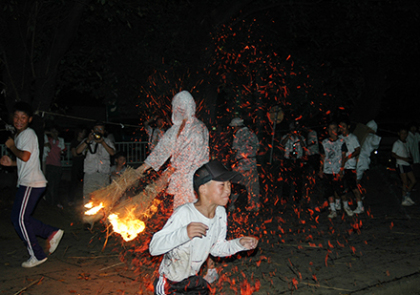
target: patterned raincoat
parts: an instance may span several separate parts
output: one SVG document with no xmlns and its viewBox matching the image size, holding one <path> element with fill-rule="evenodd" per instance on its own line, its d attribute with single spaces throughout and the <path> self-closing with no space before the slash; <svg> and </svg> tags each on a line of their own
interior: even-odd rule
<svg viewBox="0 0 420 295">
<path fill-rule="evenodd" d="M 195 117 L 196 105 L 192 95 L 186 91 L 182 91 L 174 96 L 172 103 L 172 121 L 174 125 L 169 129 L 166 132 L 150 155 L 146 158 L 145 163 L 157 171 L 170 157 L 171 164 L 176 170 L 170 178 L 167 193 L 174 195 L 174 209 L 181 205 L 195 201 L 196 199 L 193 189 L 193 174 L 201 166 L 209 161 L 209 133 L 207 127 Z M 183 123 L 185 119 L 185 126 Z"/>
</svg>

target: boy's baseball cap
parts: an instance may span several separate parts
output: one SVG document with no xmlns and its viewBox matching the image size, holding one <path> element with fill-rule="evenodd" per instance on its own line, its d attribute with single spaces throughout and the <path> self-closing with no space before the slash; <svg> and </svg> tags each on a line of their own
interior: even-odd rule
<svg viewBox="0 0 420 295">
<path fill-rule="evenodd" d="M 212 180 L 217 181 L 231 181 L 235 183 L 241 180 L 244 177 L 239 172 L 229 171 L 221 162 L 217 161 L 210 161 L 202 166 L 195 172 L 193 181 L 194 185 L 194 190 L 197 191 L 200 186 Z"/>
</svg>

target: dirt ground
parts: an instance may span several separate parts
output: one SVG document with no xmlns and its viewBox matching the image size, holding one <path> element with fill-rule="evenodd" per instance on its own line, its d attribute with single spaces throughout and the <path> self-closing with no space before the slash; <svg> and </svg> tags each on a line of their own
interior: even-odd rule
<svg viewBox="0 0 420 295">
<path fill-rule="evenodd" d="M 282 201 L 283 184 L 270 182 L 267 178 L 262 178 L 263 208 L 259 213 L 244 212 L 245 202 L 240 202 L 236 211 L 229 214 L 229 238 L 244 235 L 254 235 L 260 238 L 259 248 L 252 253 L 242 252 L 230 258 L 217 260 L 220 278 L 214 285 L 214 294 L 420 294 L 420 228 L 419 191 L 414 191 L 412 198 L 417 204 L 410 207 L 402 207 L 398 179 L 395 172 L 382 167 L 374 167 L 368 173 L 363 185 L 366 189 L 365 200 L 366 213 L 349 217 L 341 213 L 337 219 L 329 221 L 327 208 L 322 208 L 323 201 L 315 194 L 299 209 L 290 203 Z M 38 219 L 64 229 L 65 234 L 59 248 L 43 265 L 27 270 L 19 265 L 28 258 L 26 249 L 14 231 L 9 218 L 13 200 L 14 188 L 2 188 L 0 203 L 0 241 L 1 245 L 0 268 L 0 294 L 154 294 L 150 289 L 160 258 L 151 258 L 147 251 L 147 242 L 158 223 L 154 225 L 157 215 L 147 222 L 148 230 L 135 241 L 126 243 L 116 234 L 107 235 L 107 228 L 102 224 L 96 224 L 90 232 L 80 220 L 81 214 L 74 208 L 65 207 L 63 210 L 50 206 L 41 200 L 34 214 Z M 67 181 L 62 182 L 63 197 L 69 189 Z"/>
</svg>

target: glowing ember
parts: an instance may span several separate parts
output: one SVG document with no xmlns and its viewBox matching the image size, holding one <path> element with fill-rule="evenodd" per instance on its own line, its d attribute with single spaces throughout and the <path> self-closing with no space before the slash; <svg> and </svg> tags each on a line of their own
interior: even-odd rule
<svg viewBox="0 0 420 295">
<path fill-rule="evenodd" d="M 104 206 L 102 202 L 97 206 L 93 207 L 93 203 L 91 202 L 85 205 L 86 208 L 92 208 L 84 213 L 86 215 L 94 215 L 98 213 L 100 209 L 104 208 Z"/>
<path fill-rule="evenodd" d="M 133 214 L 129 214 L 124 218 L 120 219 L 117 214 L 110 214 L 108 218 L 113 227 L 114 232 L 119 233 L 125 241 L 130 241 L 136 238 L 138 234 L 142 232 L 145 228 L 145 223 L 142 221 L 134 217 Z"/>
</svg>

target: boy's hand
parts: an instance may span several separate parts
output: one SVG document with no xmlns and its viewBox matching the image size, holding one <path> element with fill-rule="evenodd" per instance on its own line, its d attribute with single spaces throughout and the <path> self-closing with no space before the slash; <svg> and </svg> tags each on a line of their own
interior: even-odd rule
<svg viewBox="0 0 420 295">
<path fill-rule="evenodd" d="M 10 149 L 11 148 L 14 146 L 15 146 L 14 140 L 13 139 L 9 137 L 5 143 L 6 147 Z"/>
<path fill-rule="evenodd" d="M 0 163 L 1 165 L 6 166 L 10 166 L 12 165 L 12 161 L 11 158 L 6 155 L 5 154 L 2 158 L 1 156 Z"/>
<path fill-rule="evenodd" d="M 187 233 L 189 238 L 192 239 L 195 237 L 197 237 L 201 238 L 205 236 L 208 229 L 208 226 L 200 222 L 191 222 L 187 227 Z"/>
<path fill-rule="evenodd" d="M 255 249 L 257 247 L 258 243 L 258 239 L 254 238 L 256 237 L 251 237 L 247 236 L 246 237 L 242 237 L 239 242 L 240 242 L 241 245 L 249 250 Z"/>
<path fill-rule="evenodd" d="M 93 141 L 94 137 L 93 133 L 95 133 L 93 131 L 89 133 L 88 137 L 88 141 L 91 142 Z"/>
</svg>

